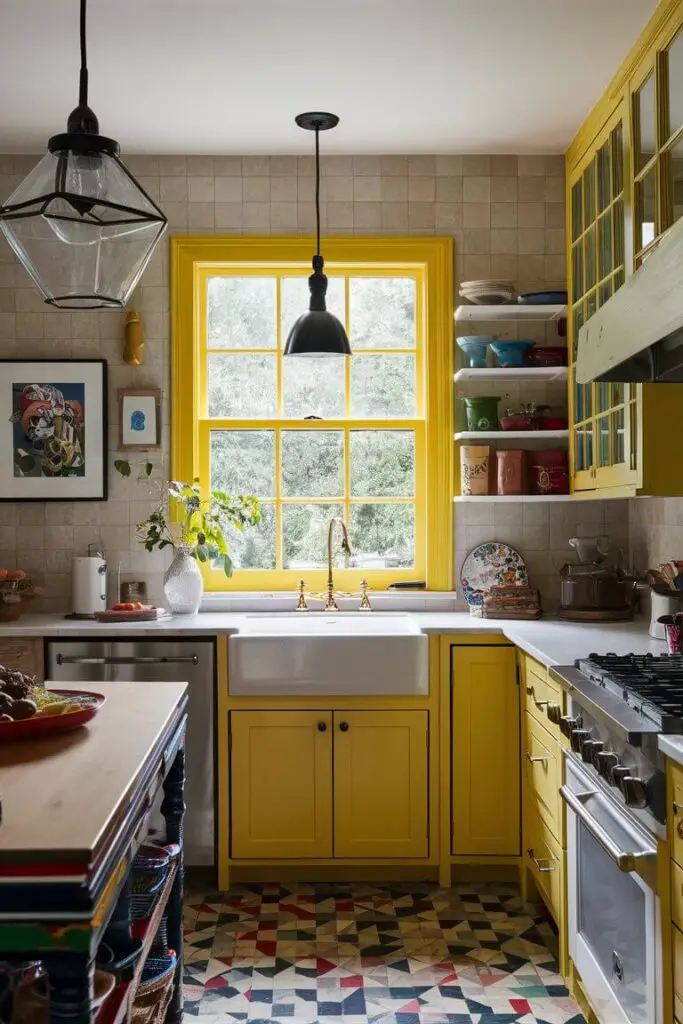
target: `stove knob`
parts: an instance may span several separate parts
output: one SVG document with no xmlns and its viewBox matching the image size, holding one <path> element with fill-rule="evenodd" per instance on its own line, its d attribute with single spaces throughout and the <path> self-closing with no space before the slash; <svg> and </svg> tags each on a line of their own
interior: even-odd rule
<svg viewBox="0 0 683 1024">
<path fill-rule="evenodd" d="M 560 725 L 562 716 L 561 712 L 561 708 L 559 704 L 552 703 L 548 703 L 546 710 L 546 715 L 551 722 L 556 725 Z"/>
<path fill-rule="evenodd" d="M 600 739 L 592 739 L 585 740 L 581 746 L 581 754 L 583 762 L 594 765 L 597 754 L 602 751 L 604 744 Z"/>
<path fill-rule="evenodd" d="M 612 767 L 610 778 L 608 780 L 613 785 L 622 789 L 622 780 L 631 775 L 631 768 L 620 764 L 618 764 Z"/>
<path fill-rule="evenodd" d="M 561 732 L 567 737 L 570 737 L 572 730 L 581 727 L 581 719 L 565 715 L 560 717 L 559 723 Z"/>
<path fill-rule="evenodd" d="M 641 809 L 648 806 L 649 800 L 647 789 L 645 784 L 642 779 L 632 776 L 624 776 L 621 781 L 621 787 L 627 806 Z"/>
<path fill-rule="evenodd" d="M 596 759 L 596 766 L 601 776 L 613 785 L 612 770 L 619 765 L 619 759 L 617 754 L 611 751 L 603 751 L 597 752 Z"/>
<path fill-rule="evenodd" d="M 590 739 L 590 732 L 585 729 L 572 728 L 569 736 L 571 743 L 571 747 L 574 752 L 580 753 L 584 742 Z"/>
</svg>

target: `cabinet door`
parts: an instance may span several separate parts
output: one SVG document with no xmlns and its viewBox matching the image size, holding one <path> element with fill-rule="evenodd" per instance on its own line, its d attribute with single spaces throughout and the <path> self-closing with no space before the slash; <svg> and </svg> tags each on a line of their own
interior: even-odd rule
<svg viewBox="0 0 683 1024">
<path fill-rule="evenodd" d="M 452 648 L 452 795 L 453 853 L 457 855 L 517 855 L 520 851 L 520 779 L 519 688 L 517 684 L 516 653 L 513 647 L 460 646 Z"/>
<path fill-rule="evenodd" d="M 334 714 L 335 840 L 335 857 L 387 858 L 422 857 L 428 856 L 428 713 L 424 711 L 349 711 Z"/>
<path fill-rule="evenodd" d="M 258 712 L 236 711 L 231 713 L 232 856 L 236 858 L 317 858 L 332 856 L 332 714 L 325 711 L 290 711 Z"/>
</svg>

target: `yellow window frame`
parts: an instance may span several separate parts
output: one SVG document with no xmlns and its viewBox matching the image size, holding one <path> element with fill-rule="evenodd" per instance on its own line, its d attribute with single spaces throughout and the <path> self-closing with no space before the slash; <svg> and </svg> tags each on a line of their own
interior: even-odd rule
<svg viewBox="0 0 683 1024">
<path fill-rule="evenodd" d="M 403 274 L 415 277 L 417 284 L 417 308 L 416 369 L 416 416 L 389 419 L 352 417 L 314 421 L 276 417 L 265 419 L 210 418 L 207 414 L 206 280 L 222 273 L 244 276 L 310 274 L 311 239 L 299 237 L 261 236 L 239 237 L 179 237 L 171 238 L 172 288 L 171 358 L 172 366 L 171 464 L 173 479 L 199 479 L 203 493 L 209 490 L 209 442 L 212 429 L 266 429 L 275 431 L 278 439 L 282 430 L 343 430 L 345 435 L 345 480 L 344 507 L 347 514 L 350 506 L 348 435 L 351 430 L 411 429 L 415 431 L 416 465 L 415 496 L 409 499 L 379 497 L 374 501 L 415 504 L 415 564 L 412 569 L 335 569 L 335 578 L 340 589 L 357 589 L 361 577 L 368 578 L 371 588 L 382 588 L 399 579 L 425 579 L 428 590 L 450 590 L 452 586 L 453 402 L 453 244 L 451 238 L 393 237 L 325 238 L 326 270 L 331 274 L 377 277 Z M 202 565 L 207 590 L 294 590 L 302 570 L 240 570 L 230 580 L 220 571 Z M 316 568 L 304 570 L 308 587 L 322 590 L 326 571 Z M 276 446 L 276 498 L 280 488 L 279 442 Z M 278 402 L 282 391 L 281 359 L 278 363 Z M 276 543 L 282 545 L 281 530 L 276 531 Z M 278 509 L 288 502 L 279 495 Z M 346 361 L 347 384 L 351 365 Z M 399 350 L 381 350 L 384 355 Z"/>
</svg>

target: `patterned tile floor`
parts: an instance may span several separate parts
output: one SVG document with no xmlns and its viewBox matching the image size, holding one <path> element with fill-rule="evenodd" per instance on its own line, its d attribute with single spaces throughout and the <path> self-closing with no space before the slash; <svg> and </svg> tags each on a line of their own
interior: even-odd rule
<svg viewBox="0 0 683 1024">
<path fill-rule="evenodd" d="M 534 907 L 523 905 L 513 887 L 467 884 L 444 890 L 428 884 L 298 885 L 239 886 L 228 894 L 188 892 L 186 899 L 185 1024 L 230 1024 L 237 1021 L 311 1024 L 586 1024 L 564 986 L 554 954 L 555 934 L 548 920 Z"/>
</svg>

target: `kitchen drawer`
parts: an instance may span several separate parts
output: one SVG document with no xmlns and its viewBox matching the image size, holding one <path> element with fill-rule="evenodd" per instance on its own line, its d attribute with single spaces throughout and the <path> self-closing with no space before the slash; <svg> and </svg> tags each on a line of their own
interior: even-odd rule
<svg viewBox="0 0 683 1024">
<path fill-rule="evenodd" d="M 538 813 L 531 811 L 528 817 L 528 832 L 526 838 L 526 849 L 527 863 L 554 919 L 559 928 L 562 929 L 564 878 L 564 855 L 561 847 Z"/>
<path fill-rule="evenodd" d="M 675 1015 L 678 1020 L 683 1020 L 683 934 L 677 927 L 673 926 L 672 946 L 673 962 L 674 1011 Z"/>
<path fill-rule="evenodd" d="M 538 812 L 546 825 L 557 839 L 561 839 L 561 798 L 559 792 L 561 784 L 561 752 L 557 742 L 541 724 L 528 712 L 525 716 L 525 735 L 523 747 L 523 760 L 526 784 L 526 803 Z"/>
<path fill-rule="evenodd" d="M 671 900 L 672 918 L 674 922 L 683 933 L 683 869 L 679 865 L 672 861 L 671 864 Z"/>
<path fill-rule="evenodd" d="M 683 768 L 670 761 L 668 762 L 671 782 L 670 790 L 672 803 L 671 828 L 670 840 L 671 844 L 671 856 L 678 865 L 683 868 Z"/>
<path fill-rule="evenodd" d="M 12 638 L 3 636 L 0 640 L 0 664 L 10 669 L 17 670 L 36 677 L 41 683 L 44 679 L 43 642 L 40 638 L 22 637 Z"/>
<path fill-rule="evenodd" d="M 559 684 L 550 679 L 547 669 L 527 656 L 524 663 L 524 681 L 526 709 L 536 720 L 546 728 L 555 739 L 560 740 L 560 731 L 558 722 L 552 722 L 548 716 L 548 711 L 552 709 L 557 715 L 562 714 L 564 709 L 563 698 L 563 692 Z"/>
</svg>

